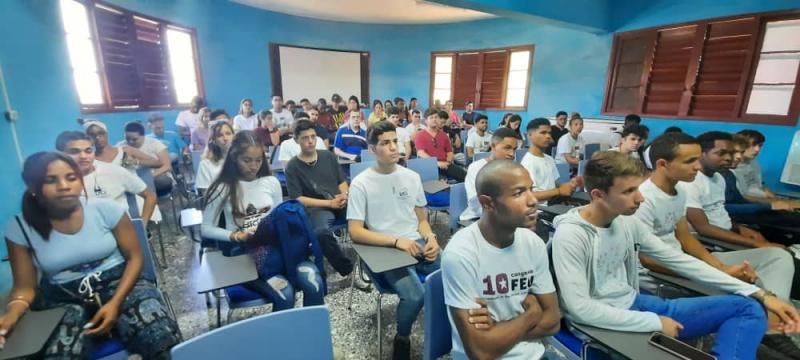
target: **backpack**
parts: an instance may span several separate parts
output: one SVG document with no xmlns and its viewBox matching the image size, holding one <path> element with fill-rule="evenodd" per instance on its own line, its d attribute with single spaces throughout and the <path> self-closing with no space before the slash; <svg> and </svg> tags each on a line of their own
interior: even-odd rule
<svg viewBox="0 0 800 360">
<path fill-rule="evenodd" d="M 253 239 L 255 240 L 249 251 L 254 257 L 259 276 L 264 279 L 268 279 L 276 275 L 284 275 L 293 286 L 297 288 L 297 265 L 301 262 L 309 260 L 315 264 L 323 280 L 323 293 L 327 293 L 322 252 L 317 236 L 308 217 L 305 207 L 298 200 L 287 200 L 278 205 L 264 218 L 260 221 Z"/>
</svg>

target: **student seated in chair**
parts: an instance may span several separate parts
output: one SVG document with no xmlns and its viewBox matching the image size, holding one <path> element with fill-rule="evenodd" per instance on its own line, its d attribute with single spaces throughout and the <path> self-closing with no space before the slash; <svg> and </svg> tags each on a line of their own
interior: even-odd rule
<svg viewBox="0 0 800 360">
<path fill-rule="evenodd" d="M 123 161 L 122 165 L 132 171 L 134 171 L 140 166 L 151 168 L 157 194 L 162 194 L 172 190 L 173 182 L 171 174 L 172 167 L 167 147 L 157 140 L 151 138 L 145 137 L 145 127 L 139 122 L 133 121 L 126 124 L 124 128 L 125 134 L 125 139 L 116 145 L 122 147 L 128 156 L 128 162 Z M 127 151 L 128 148 L 133 149 L 140 150 L 140 152 Z M 141 152 L 141 156 L 136 154 Z"/>
<path fill-rule="evenodd" d="M 748 146 L 744 149 L 742 161 L 734 171 L 739 189 L 748 200 L 756 202 L 764 202 L 768 203 L 775 198 L 775 194 L 768 188 L 764 185 L 763 180 L 761 167 L 756 158 L 760 154 L 766 139 L 762 133 L 756 130 L 750 129 L 746 129 L 736 133 L 748 141 Z"/>
<path fill-rule="evenodd" d="M 411 136 L 406 128 L 402 126 L 400 118 L 400 111 L 394 107 L 387 111 L 388 116 L 386 120 L 394 125 L 398 140 L 398 148 L 401 158 L 401 164 L 405 164 L 411 157 L 412 153 Z"/>
<path fill-rule="evenodd" d="M 443 129 L 445 120 L 440 117 L 439 111 L 435 108 L 430 108 L 425 113 L 427 128 L 418 132 L 415 139 L 415 144 L 418 158 L 436 158 L 440 175 L 446 175 L 454 179 L 459 182 L 463 182 L 466 175 L 466 169 L 463 167 L 454 163 L 454 154 L 453 147 L 448 136 Z"/>
<path fill-rule="evenodd" d="M 297 139 L 288 139 L 280 143 L 279 160 L 285 170 L 290 160 L 301 153 L 301 147 Z M 310 121 L 309 115 L 304 112 L 299 112 L 295 114 L 295 121 L 290 127 L 294 130 L 295 123 L 301 120 Z M 327 150 L 323 138 L 315 135 L 315 149 L 320 150 Z M 312 124 L 312 130 L 313 128 L 313 122 Z"/>
<path fill-rule="evenodd" d="M 349 188 L 335 155 L 325 149 L 319 150 L 316 145 L 319 138 L 316 134 L 315 123 L 302 119 L 295 122 L 293 139 L 286 140 L 282 145 L 291 142 L 297 142 L 302 151 L 290 160 L 285 170 L 287 180 L 286 182 L 289 198 L 296 199 L 308 209 L 308 215 L 317 235 L 324 254 L 333 268 L 342 276 L 347 276 L 353 271 L 354 267 L 353 261 L 345 255 L 331 231 L 331 225 L 340 219 L 343 224 L 346 217 Z M 359 289 L 365 290 L 370 288 L 357 276 L 356 283 Z"/>
<path fill-rule="evenodd" d="M 178 324 L 170 316 L 162 295 L 151 281 L 140 278 L 144 257 L 135 229 L 123 206 L 109 199 L 87 198 L 80 168 L 68 155 L 55 152 L 40 152 L 32 155 L 24 162 L 22 174 L 26 187 L 22 202 L 22 214 L 11 219 L 6 228 L 5 237 L 14 281 L 5 312 L 0 318 L 0 351 L 6 342 L 5 338 L 29 309 L 35 311 L 63 307 L 66 312 L 44 346 L 42 357 L 50 359 L 89 359 L 93 342 L 106 340 L 111 333 L 129 351 L 147 359 L 169 359 L 170 349 L 180 341 Z"/>
<path fill-rule="evenodd" d="M 476 115 L 473 130 L 468 132 L 468 133 L 465 145 L 467 158 L 471 160 L 476 153 L 490 151 L 492 137 L 492 133 L 488 131 L 488 116 L 481 114 Z"/>
<path fill-rule="evenodd" d="M 219 121 L 211 126 L 209 142 L 206 150 L 202 155 L 195 179 L 195 186 L 200 194 L 203 195 L 204 191 L 216 180 L 221 170 L 234 136 L 234 131 L 232 125 L 225 121 Z"/>
<path fill-rule="evenodd" d="M 334 153 L 341 159 L 345 159 L 355 161 L 360 161 L 360 155 L 362 150 L 367 149 L 368 144 L 366 139 L 367 133 L 362 124 L 361 111 L 351 111 L 346 119 L 348 123 L 337 130 L 334 143 Z"/>
<path fill-rule="evenodd" d="M 128 208 L 127 194 L 137 194 L 137 206 L 141 209 L 140 214 L 144 224 L 148 224 L 152 216 L 154 221 L 161 221 L 160 213 L 153 216 L 156 211 L 156 196 L 139 177 L 119 166 L 105 162 L 95 161 L 95 152 L 90 138 L 82 132 L 76 131 L 64 131 L 56 138 L 56 149 L 70 156 L 78 164 L 86 189 L 87 198 L 103 198 L 110 199 Z"/>
<path fill-rule="evenodd" d="M 701 168 L 694 181 L 679 184 L 679 189 L 686 192 L 687 218 L 693 229 L 701 235 L 735 244 L 754 247 L 784 247 L 783 245 L 769 241 L 759 232 L 744 225 L 733 222 L 725 208 L 725 180 L 719 172 L 726 170 L 731 166 L 734 151 L 731 134 L 717 131 L 711 131 L 700 135 L 697 139 L 701 147 L 700 164 Z"/>
<path fill-rule="evenodd" d="M 559 173 L 553 158 L 544 151 L 548 148 L 552 142 L 551 134 L 552 128 L 548 119 L 542 118 L 537 118 L 528 123 L 526 131 L 530 146 L 529 150 L 523 157 L 520 164 L 527 170 L 534 184 L 534 194 L 540 203 L 546 206 L 551 199 L 567 197 L 571 196 L 581 183 L 580 178 L 575 178 L 563 184 L 559 184 Z"/>
<path fill-rule="evenodd" d="M 371 127 L 369 135 L 369 148 L 377 157 L 376 165 L 363 171 L 352 180 L 347 208 L 348 229 L 353 241 L 367 245 L 391 247 L 399 249 L 418 259 L 419 263 L 413 267 L 407 267 L 388 271 L 381 274 L 400 298 L 397 309 L 397 334 L 394 340 L 393 359 L 410 359 L 410 336 L 412 325 L 423 305 L 424 289 L 416 273 L 429 274 L 439 268 L 439 254 L 440 250 L 436 236 L 427 220 L 425 208 L 426 201 L 420 176 L 412 171 L 397 165 L 400 157 L 395 125 L 382 120 Z"/>
<path fill-rule="evenodd" d="M 474 222 L 481 217 L 482 208 L 479 202 L 476 190 L 476 178 L 481 169 L 489 163 L 495 160 L 513 160 L 517 143 L 517 135 L 514 130 L 507 128 L 499 128 L 491 137 L 490 155 L 486 158 L 473 162 L 468 168 L 464 184 L 467 196 L 467 207 L 460 215 L 459 219 L 462 221 Z M 476 128 L 486 121 L 479 119 L 476 124 Z"/>
<path fill-rule="evenodd" d="M 609 149 L 611 151 L 618 151 L 624 154 L 626 154 L 635 159 L 640 159 L 639 149 L 646 141 L 649 134 L 649 130 L 646 126 L 633 124 L 624 128 L 622 132 L 620 141 L 616 146 Z"/>
<path fill-rule="evenodd" d="M 282 190 L 278 179 L 272 175 L 263 149 L 263 145 L 253 131 L 243 129 L 235 135 L 218 177 L 207 190 L 204 206 L 201 230 L 203 237 L 223 242 L 232 242 L 244 245 L 252 241 L 265 241 L 254 238 L 260 223 L 276 207 L 282 202 Z M 303 306 L 324 305 L 324 288 L 320 271 L 313 261 L 304 259 L 297 262 L 297 276 L 293 279 L 285 274 L 279 274 L 249 282 L 246 286 L 272 302 L 275 311 L 293 308 L 295 303 L 295 287 L 299 287 L 303 292 Z M 281 256 L 283 252 L 267 244 L 266 255 L 267 260 Z M 289 259 L 281 259 L 288 264 Z M 263 269 L 258 268 L 260 276 Z M 294 262 L 299 259 L 291 259 Z"/>
<path fill-rule="evenodd" d="M 482 168 L 477 176 L 476 186 L 480 204 L 483 209 L 480 220 L 457 232 L 449 242 L 442 258 L 442 277 L 445 302 L 449 308 L 448 316 L 451 324 L 454 359 L 474 358 L 479 359 L 540 359 L 546 351 L 541 339 L 559 331 L 561 317 L 556 292 L 550 272 L 546 246 L 543 240 L 530 230 L 536 223 L 536 199 L 532 192 L 533 184 L 526 170 L 515 162 L 503 159 L 491 162 Z M 515 134 L 507 139 L 516 141 L 515 131 L 508 129 Z"/>
<path fill-rule="evenodd" d="M 628 216 L 634 214 L 644 199 L 638 188 L 644 180 L 645 169 L 642 163 L 617 152 L 606 151 L 596 154 L 586 165 L 584 180 L 593 200 L 589 205 L 573 209 L 554 220 L 556 229 L 552 244 L 552 259 L 565 315 L 576 322 L 612 330 L 635 332 L 661 331 L 668 336 L 683 338 L 693 338 L 713 333 L 717 333 L 711 353 L 721 359 L 755 359 L 758 346 L 767 328 L 766 310 L 775 313 L 781 321 L 778 328 L 789 333 L 797 332 L 800 318 L 795 308 L 779 299 L 770 292 L 727 275 L 708 264 L 666 244 L 635 216 Z M 682 276 L 732 295 L 697 297 L 666 300 L 658 297 L 639 293 L 638 257 L 640 253 L 649 257 Z"/>
<path fill-rule="evenodd" d="M 684 133 L 674 133 L 659 136 L 650 146 L 650 156 L 654 168 L 649 178 L 638 187 L 644 199 L 635 214 L 647 227 L 667 245 L 697 258 L 719 270 L 748 283 L 755 283 L 759 286 L 775 293 L 777 297 L 788 302 L 795 273 L 792 257 L 787 251 L 776 248 L 764 248 L 734 251 L 709 253 L 703 245 L 691 234 L 686 217 L 686 195 L 677 185 L 681 182 L 692 182 L 702 167 L 700 163 L 701 149 L 696 139 Z M 786 354 L 791 353 L 793 358 L 800 358 L 800 351 L 788 337 L 773 332 L 763 338 L 765 344 Z M 658 273 L 675 274 L 656 261 L 642 254 L 640 259 L 643 266 Z M 654 293 L 658 287 L 655 280 L 643 273 L 640 279 L 640 286 Z M 682 295 L 688 296 L 691 294 L 678 292 Z"/>
</svg>

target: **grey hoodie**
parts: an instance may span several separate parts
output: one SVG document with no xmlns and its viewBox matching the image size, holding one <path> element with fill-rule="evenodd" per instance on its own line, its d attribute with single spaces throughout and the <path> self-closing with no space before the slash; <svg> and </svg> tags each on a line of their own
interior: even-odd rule
<svg viewBox="0 0 800 360">
<path fill-rule="evenodd" d="M 638 250 L 678 273 L 701 284 L 727 292 L 747 296 L 759 290 L 757 286 L 742 282 L 679 250 L 670 247 L 657 237 L 635 216 L 618 216 L 608 228 L 600 230 L 583 219 L 579 213 L 580 208 L 575 208 L 554 219 L 556 231 L 552 241 L 552 261 L 559 290 L 559 297 L 568 318 L 576 322 L 613 330 L 639 332 L 660 331 L 662 327 L 658 315 L 651 312 L 629 310 L 638 294 Z M 604 239 L 599 235 L 599 231 L 609 234 Z M 621 278 L 626 278 L 625 283 L 621 283 Z"/>
</svg>

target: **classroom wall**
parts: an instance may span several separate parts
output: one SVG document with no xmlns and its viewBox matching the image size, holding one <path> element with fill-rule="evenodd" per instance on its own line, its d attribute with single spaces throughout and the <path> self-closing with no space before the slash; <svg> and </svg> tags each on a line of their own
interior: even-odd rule
<svg viewBox="0 0 800 360">
<path fill-rule="evenodd" d="M 221 107 L 234 114 L 241 98 L 252 97 L 257 109 L 269 107 L 270 79 L 267 47 L 270 42 L 316 47 L 370 51 L 370 91 L 372 98 L 417 97 L 425 109 L 429 100 L 430 51 L 490 48 L 526 44 L 536 45 L 527 111 L 520 113 L 525 120 L 540 116 L 553 116 L 557 110 L 577 111 L 588 117 L 599 117 L 613 34 L 592 34 L 568 28 L 503 18 L 452 24 L 426 25 L 371 25 L 323 21 L 264 11 L 225 1 L 203 0 L 140 1 L 112 0 L 114 4 L 196 29 L 201 67 L 207 97 L 211 107 Z M 0 65 L 5 73 L 12 105 L 20 114 L 18 130 L 23 155 L 52 148 L 55 137 L 62 130 L 79 128 L 75 119 L 81 116 L 72 81 L 57 3 L 53 0 L 0 1 Z M 615 29 L 626 30 L 709 17 L 788 8 L 800 8 L 800 0 L 730 0 L 723 5 L 713 0 L 611 1 L 610 25 Z M 0 188 L 6 189 L 4 202 L 0 203 L 0 224 L 16 212 L 23 187 L 8 124 L 0 124 L 0 158 L 5 160 L 5 173 L 0 178 Z M 771 186 L 775 187 L 795 127 L 757 126 L 767 135 L 768 141 L 761 160 Z M 750 125 L 709 122 L 644 119 L 657 135 L 668 125 L 677 125 L 694 134 L 713 128 L 734 132 Z M 113 140 L 122 140 L 122 125 L 129 120 L 145 120 L 147 113 L 122 113 L 89 115 L 104 120 L 109 126 Z M 0 293 L 10 285 L 7 267 L 0 265 Z M 489 112 L 491 125 L 495 127 L 504 112 Z M 175 117 L 176 112 L 164 112 L 168 119 Z M 4 256 L 5 248 L 0 246 L 0 255 Z"/>
</svg>

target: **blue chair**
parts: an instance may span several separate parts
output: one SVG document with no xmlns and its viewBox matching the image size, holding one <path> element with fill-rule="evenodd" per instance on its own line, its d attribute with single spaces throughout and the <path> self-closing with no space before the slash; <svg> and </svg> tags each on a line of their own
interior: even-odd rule
<svg viewBox="0 0 800 360">
<path fill-rule="evenodd" d="M 578 176 L 582 176 L 585 170 L 585 167 L 588 161 L 589 160 L 581 160 L 579 163 L 577 173 Z"/>
<path fill-rule="evenodd" d="M 589 143 L 591 144 L 586 144 L 584 147 L 584 151 L 585 157 L 584 155 L 584 160 L 590 160 L 594 153 L 600 150 L 600 144 L 598 143 Z"/>
<path fill-rule="evenodd" d="M 563 184 L 570 181 L 570 165 L 566 163 L 561 163 L 556 165 L 559 175 L 559 183 Z"/>
<path fill-rule="evenodd" d="M 423 360 L 434 360 L 450 352 L 452 347 L 452 341 L 451 336 L 452 332 L 444 299 L 441 270 L 438 270 L 428 275 L 425 285 L 424 306 L 424 337 Z"/>
<path fill-rule="evenodd" d="M 375 165 L 376 161 L 364 161 L 362 157 L 362 162 L 354 163 L 350 164 L 350 179 L 351 181 L 359 174 L 363 171 Z"/>
<path fill-rule="evenodd" d="M 479 153 L 474 153 L 472 160 L 474 162 L 476 162 L 482 159 L 487 158 L 492 154 L 489 152 L 477 152 Z"/>
<path fill-rule="evenodd" d="M 362 149 L 361 154 L 360 153 L 361 160 L 359 161 L 363 162 L 376 161 L 377 159 L 376 154 L 372 152 L 367 149 Z"/>
<path fill-rule="evenodd" d="M 522 149 L 520 149 L 516 150 L 515 155 L 515 160 L 518 164 L 519 163 L 523 160 L 522 159 L 528 151 L 528 149 L 524 148 Z"/>
<path fill-rule="evenodd" d="M 458 183 L 450 186 L 450 193 L 448 214 L 450 214 L 450 218 L 449 227 L 452 235 L 460 226 L 459 216 L 468 207 L 468 202 L 465 185 L 464 183 Z"/>
<path fill-rule="evenodd" d="M 292 309 L 263 315 L 248 319 L 226 327 L 217 329 L 196 337 L 174 347 L 171 352 L 172 358 L 176 360 L 226 358 L 253 359 L 265 358 L 286 359 L 333 359 L 333 351 L 329 312 L 326 305 Z"/>
<path fill-rule="evenodd" d="M 414 159 L 410 159 L 407 163 L 407 168 L 419 174 L 422 182 L 434 181 L 439 180 L 438 166 L 436 158 L 418 158 Z M 435 194 L 425 194 L 428 205 L 426 207 L 434 213 L 434 217 L 437 211 L 446 211 L 449 207 L 449 195 L 444 190 Z"/>
<path fill-rule="evenodd" d="M 162 221 L 156 224 L 156 232 L 160 249 L 161 257 L 160 265 L 166 269 L 167 264 L 163 240 L 162 227 L 161 223 L 166 222 L 167 218 L 162 211 Z M 139 167 L 136 171 L 137 175 L 143 180 L 149 190 L 156 194 L 154 179 L 151 169 L 144 167 Z M 177 222 L 177 214 L 175 208 L 174 200 L 172 197 L 171 193 L 157 199 L 157 201 L 168 197 L 172 202 L 171 206 L 174 218 Z"/>
</svg>

